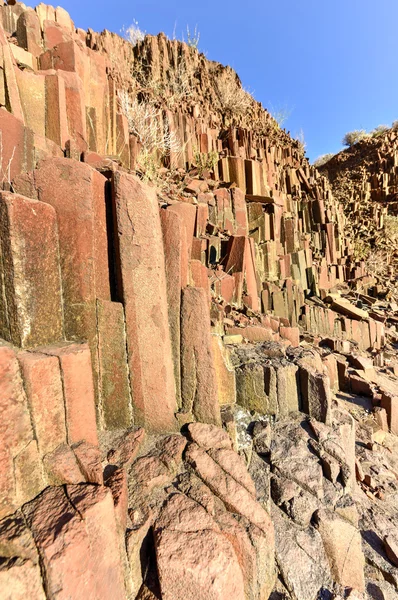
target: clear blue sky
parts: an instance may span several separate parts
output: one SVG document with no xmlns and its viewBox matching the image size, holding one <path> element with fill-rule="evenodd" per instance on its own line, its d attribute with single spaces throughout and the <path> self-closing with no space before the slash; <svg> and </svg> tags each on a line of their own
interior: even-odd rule
<svg viewBox="0 0 398 600">
<path fill-rule="evenodd" d="M 294 137 L 303 130 L 310 160 L 325 152 L 337 152 L 341 147 L 341 139 L 347 131 L 360 128 L 371 129 L 380 124 L 389 124 L 398 117 L 398 0 L 231 0 L 224 2 L 201 0 L 193 2 L 180 0 L 122 0 L 106 2 L 102 0 L 57 0 L 70 14 L 76 26 L 100 31 L 105 28 L 118 33 L 135 19 L 146 33 L 155 34 L 162 30 L 172 38 L 174 28 L 180 39 L 188 24 L 192 32 L 196 24 L 200 33 L 199 49 L 207 53 L 208 58 L 232 66 L 238 73 L 243 83 L 265 107 L 291 111 L 285 126 Z M 28 1 L 29 6 L 35 6 L 35 2 Z"/>
</svg>

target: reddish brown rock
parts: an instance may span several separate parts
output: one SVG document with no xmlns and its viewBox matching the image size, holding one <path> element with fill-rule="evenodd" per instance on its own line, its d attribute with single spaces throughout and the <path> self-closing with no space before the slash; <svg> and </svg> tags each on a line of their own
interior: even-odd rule
<svg viewBox="0 0 398 600">
<path fill-rule="evenodd" d="M 101 458 L 101 452 L 98 446 L 89 443 L 85 441 L 83 441 L 73 445 L 73 451 L 76 457 L 80 469 L 84 476 L 86 481 L 94 484 L 103 485 L 103 472 Z"/>
<path fill-rule="evenodd" d="M 96 298 L 110 299 L 110 280 L 108 262 L 108 246 L 106 226 L 105 188 L 106 180 L 102 175 L 84 163 L 72 161 L 65 158 L 43 159 L 34 173 L 34 177 L 39 199 L 53 206 L 57 215 L 63 295 L 65 328 L 65 335 L 67 340 L 88 340 L 92 354 L 93 368 L 95 376 L 94 382 L 97 387 L 98 372 L 96 342 Z"/>
<path fill-rule="evenodd" d="M 388 423 L 391 433 L 398 435 L 398 396 L 387 392 L 382 392 L 381 407 L 385 409 L 387 414 Z"/>
<path fill-rule="evenodd" d="M 182 456 L 187 444 L 186 438 L 180 435 L 170 435 L 155 444 L 159 451 L 159 457 L 164 464 L 172 471 L 176 471 L 182 461 Z"/>
<path fill-rule="evenodd" d="M 12 114 L 2 107 L 0 110 L 0 130 L 3 147 L 1 162 L 1 167 L 6 179 L 10 182 L 21 172 L 28 171 L 33 168 L 34 160 L 34 149 L 33 132 L 24 126 L 22 113 L 18 118 L 16 114 Z"/>
<path fill-rule="evenodd" d="M 65 83 L 64 79 L 55 73 L 50 73 L 45 75 L 46 105 L 46 137 L 62 148 L 65 148 L 69 137 L 67 117 L 66 96 Z"/>
<path fill-rule="evenodd" d="M 364 571 L 365 561 L 361 546 L 361 537 L 360 533 L 353 525 L 327 510 L 318 510 L 315 516 L 316 524 L 322 539 L 328 559 L 332 573 L 337 582 L 344 586 L 356 589 L 361 592 L 365 591 Z"/>
<path fill-rule="evenodd" d="M 217 496 L 222 500 L 227 508 L 232 512 L 242 515 L 264 532 L 268 537 L 269 547 L 272 555 L 274 544 L 274 536 L 272 523 L 270 517 L 262 507 L 245 488 L 222 469 L 205 451 L 194 444 L 188 447 L 185 455 L 185 459 L 189 465 L 194 468 L 198 475 L 212 491 Z"/>
<path fill-rule="evenodd" d="M 24 560 L 30 560 L 34 565 L 38 563 L 39 559 L 32 535 L 24 520 L 22 512 L 19 509 L 16 513 L 0 521 L 0 556 L 7 558 L 19 557 Z"/>
<path fill-rule="evenodd" d="M 17 30 L 16 32 L 18 41 L 18 45 L 37 57 L 44 51 L 41 44 L 41 33 L 40 22 L 36 12 L 34 10 L 28 9 L 23 12 L 18 19 L 17 24 Z"/>
<path fill-rule="evenodd" d="M 140 487 L 143 495 L 147 495 L 155 488 L 167 485 L 172 480 L 172 475 L 163 462 L 157 456 L 144 456 L 135 461 L 130 470 L 129 475 L 136 485 Z"/>
<path fill-rule="evenodd" d="M 35 429 L 39 450 L 42 456 L 50 453 L 61 444 L 66 443 L 65 409 L 60 367 L 58 358 L 35 352 L 20 352 L 18 356 L 30 410 Z"/>
<path fill-rule="evenodd" d="M 18 362 L 15 352 L 10 347 L 0 346 L 0 461 L 1 465 L 0 474 L 0 518 L 13 512 L 19 503 L 28 500 L 40 491 L 37 487 L 37 483 L 40 483 L 40 474 L 39 457 L 32 427 Z"/>
<path fill-rule="evenodd" d="M 4 600 L 25 600 L 29 597 L 29 600 L 46 600 L 46 596 L 43 587 L 40 566 L 22 558 L 12 558 L 7 560 L 2 560 L 0 567 L 0 589 Z"/>
<path fill-rule="evenodd" d="M 158 570 L 162 595 L 163 600 L 204 600 L 208 598 L 219 600 L 230 598 L 241 600 L 245 599 L 243 576 L 233 548 L 226 538 L 220 533 L 206 530 L 189 533 L 165 530 L 160 532 L 156 537 L 156 550 Z"/>
<path fill-rule="evenodd" d="M 97 300 L 98 355 L 99 363 L 99 388 L 100 404 L 106 429 L 119 429 L 131 427 L 132 422 L 132 413 L 130 385 L 127 360 L 124 312 L 122 304 L 108 301 Z"/>
<path fill-rule="evenodd" d="M 113 183 L 113 190 L 117 224 L 119 235 L 119 244 L 121 275 L 126 324 L 129 365 L 131 376 L 135 423 L 145 426 L 154 431 L 164 431 L 176 429 L 174 414 L 176 407 L 175 384 L 167 309 L 167 293 L 162 236 L 156 192 L 132 176 L 115 172 Z"/>
<path fill-rule="evenodd" d="M 103 599 L 112 598 L 116 600 L 125 600 L 126 595 L 121 557 L 119 547 L 115 515 L 111 491 L 105 487 L 84 485 L 67 486 L 67 494 L 82 519 L 90 541 L 90 553 L 89 564 L 94 576 L 94 587 L 97 597 Z"/>
<path fill-rule="evenodd" d="M 177 531 L 188 533 L 206 529 L 214 531 L 221 531 L 213 517 L 199 504 L 185 495 L 179 493 L 175 493 L 169 497 L 162 509 L 154 525 L 155 532 L 164 530 Z"/>
<path fill-rule="evenodd" d="M 54 210 L 46 204 L 25 198 L 15 194 L 0 192 L 0 224 L 1 262 L 4 275 L 5 301 L 4 314 L 0 316 L 1 336 L 16 345 L 25 347 L 49 343 L 63 339 L 63 327 L 61 297 L 61 285 L 59 273 L 57 224 Z"/>
<path fill-rule="evenodd" d="M 94 445 L 98 445 L 95 409 L 94 389 L 90 350 L 87 344 L 64 344 L 66 345 L 43 348 L 42 352 L 59 358 L 63 384 L 66 415 L 67 435 L 69 444 L 77 443 L 84 440 Z"/>
<path fill-rule="evenodd" d="M 254 244 L 252 239 L 242 236 L 233 236 L 229 239 L 225 269 L 226 272 L 236 274 L 236 276 L 240 275 L 244 279 L 247 291 L 247 296 L 250 301 L 250 307 L 255 311 L 259 311 L 259 305 L 257 285 L 255 271 L 255 267 Z M 235 300 L 239 303 L 241 299 L 238 296 Z"/>
<path fill-rule="evenodd" d="M 185 228 L 188 254 L 188 260 L 191 259 L 192 245 L 194 235 L 195 231 L 196 215 L 197 210 L 195 206 L 186 202 L 180 202 L 170 206 L 167 210 L 179 215 L 182 220 L 183 226 Z M 183 284 L 184 286 L 184 279 Z"/>
<path fill-rule="evenodd" d="M 212 423 L 217 425 L 221 423 L 218 399 L 216 375 L 213 360 L 212 344 L 210 332 L 210 318 L 207 298 L 205 290 L 198 288 L 188 288 L 183 289 L 181 315 L 181 366 L 182 388 L 182 407 L 185 412 L 192 412 L 197 420 L 206 423 Z"/>
<path fill-rule="evenodd" d="M 209 455 L 221 468 L 241 485 L 256 499 L 256 489 L 253 481 L 247 470 L 245 460 L 238 454 L 234 450 L 230 450 L 225 448 L 217 449 L 208 449 Z"/>
<path fill-rule="evenodd" d="M 115 516 L 119 531 L 124 538 L 127 522 L 128 497 L 127 476 L 126 469 L 122 467 L 115 470 L 106 481 L 105 485 L 110 488 L 113 499 L 115 511 Z"/>
<path fill-rule="evenodd" d="M 212 335 L 213 360 L 216 372 L 218 400 L 220 406 L 234 404 L 236 401 L 236 387 L 235 370 L 232 365 L 229 350 L 224 345 L 220 337 L 218 336 Z"/>
<path fill-rule="evenodd" d="M 52 485 L 67 484 L 77 484 L 85 481 L 85 477 L 80 469 L 76 456 L 71 448 L 66 444 L 62 444 L 55 449 L 55 450 L 43 457 L 43 464 L 49 481 Z"/>
<path fill-rule="evenodd" d="M 23 507 L 24 516 L 31 531 L 41 559 L 46 579 L 47 592 L 59 599 L 76 598 L 83 593 L 88 596 L 91 590 L 95 589 L 94 575 L 90 567 L 90 540 L 81 518 L 69 501 L 62 487 L 49 487 L 36 499 Z"/>
<path fill-rule="evenodd" d="M 118 441 L 116 447 L 109 451 L 107 456 L 109 463 L 124 467 L 129 466 L 135 459 L 139 451 L 141 443 L 145 440 L 145 430 L 141 428 L 127 433 Z"/>
<path fill-rule="evenodd" d="M 153 513 L 149 510 L 142 522 L 126 532 L 126 548 L 130 571 L 133 597 L 138 591 L 142 592 L 136 597 L 145 600 L 157 600 L 156 596 L 149 593 L 149 590 L 143 586 L 146 590 L 148 594 L 141 588 L 143 582 L 143 578 L 148 568 L 152 541 L 152 534 L 150 530 L 153 523 Z"/>
<path fill-rule="evenodd" d="M 300 362 L 300 385 L 303 408 L 303 411 L 321 422 L 329 424 L 331 417 L 331 397 L 330 382 L 329 378 L 326 374 L 318 372 L 312 367 Z"/>
<path fill-rule="evenodd" d="M 197 444 L 207 450 L 211 448 L 216 449 L 232 449 L 232 441 L 228 433 L 221 428 L 213 425 L 200 423 L 192 423 L 188 425 L 188 434 L 190 439 Z"/>
<path fill-rule="evenodd" d="M 176 386 L 177 405 L 181 406 L 180 343 L 180 320 L 181 298 L 181 288 L 188 284 L 188 258 L 186 246 L 186 233 L 181 216 L 177 213 L 171 210 L 161 210 L 160 212 L 163 238 L 167 289 L 167 300 L 171 342 L 173 355 L 174 371 Z M 183 236 L 185 239 L 185 245 L 183 242 Z"/>
</svg>

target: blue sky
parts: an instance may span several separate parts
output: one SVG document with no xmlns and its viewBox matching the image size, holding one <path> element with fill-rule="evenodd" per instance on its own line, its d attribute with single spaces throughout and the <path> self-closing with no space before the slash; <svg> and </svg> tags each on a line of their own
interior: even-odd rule
<svg viewBox="0 0 398 600">
<path fill-rule="evenodd" d="M 309 158 L 313 159 L 321 154 L 341 150 L 341 139 L 347 131 L 362 128 L 369 130 L 380 124 L 389 124 L 398 118 L 398 0 L 262 0 L 218 2 L 209 0 L 192 2 L 180 0 L 119 0 L 114 3 L 101 0 L 59 0 L 60 4 L 69 12 L 76 26 L 100 31 L 105 28 L 118 33 L 136 19 L 141 29 L 153 34 L 163 31 L 171 38 L 174 30 L 180 39 L 188 24 L 192 32 L 196 24 L 200 33 L 199 47 L 209 58 L 232 66 L 238 73 L 243 83 L 265 107 L 278 111 L 286 111 L 291 114 L 284 125 L 295 137 L 303 130 Z M 32 7 L 36 3 L 27 1 Z"/>
</svg>

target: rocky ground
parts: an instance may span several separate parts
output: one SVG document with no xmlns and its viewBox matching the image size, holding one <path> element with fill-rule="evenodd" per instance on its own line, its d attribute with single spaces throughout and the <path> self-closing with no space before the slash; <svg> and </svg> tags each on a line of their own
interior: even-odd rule
<svg viewBox="0 0 398 600">
<path fill-rule="evenodd" d="M 179 597 L 183 593 L 185 598 L 259 598 L 307 600 L 341 598 L 394 599 L 398 592 L 398 536 L 397 519 L 398 438 L 389 432 L 384 410 L 373 406 L 371 398 L 338 391 L 334 396 L 327 425 L 299 411 L 279 417 L 264 417 L 238 406 L 224 408 L 223 415 L 226 430 L 198 423 L 187 425 L 181 435 L 146 437 L 142 430 L 120 435 L 104 436 L 102 443 L 106 483 L 112 490 L 120 518 L 125 520 L 127 507 L 127 555 L 135 584 L 132 593 L 142 600 Z M 268 349 L 256 347 L 244 350 L 249 356 Z M 396 377 L 390 375 L 390 385 L 397 385 Z"/>
</svg>

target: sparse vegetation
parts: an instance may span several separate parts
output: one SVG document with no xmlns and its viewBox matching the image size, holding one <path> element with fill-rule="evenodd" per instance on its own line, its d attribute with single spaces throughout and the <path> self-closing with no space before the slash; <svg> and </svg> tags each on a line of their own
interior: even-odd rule
<svg viewBox="0 0 398 600">
<path fill-rule="evenodd" d="M 208 153 L 201 153 L 196 147 L 194 150 L 194 158 L 195 166 L 197 167 L 199 176 L 202 176 L 205 170 L 213 171 L 216 164 L 217 164 L 219 157 L 218 151 L 211 151 Z"/>
<path fill-rule="evenodd" d="M 316 159 L 314 160 L 313 165 L 314 166 L 317 168 L 321 167 L 322 166 L 332 159 L 334 155 L 333 153 L 327 153 L 320 156 Z"/>
<path fill-rule="evenodd" d="M 241 86 L 240 82 L 236 74 L 232 71 L 229 70 L 224 72 L 217 82 L 217 88 L 222 110 L 231 115 L 245 114 L 250 107 L 253 101 L 253 96 Z"/>
<path fill-rule="evenodd" d="M 286 122 L 289 117 L 291 113 L 291 110 L 286 107 L 282 107 L 275 109 L 271 106 L 271 108 L 269 112 L 279 128 L 282 128 L 283 124 Z"/>
<path fill-rule="evenodd" d="M 380 125 L 375 128 L 375 129 L 371 131 L 370 135 L 373 137 L 378 137 L 384 134 L 389 128 L 389 126 L 385 125 Z"/>
<path fill-rule="evenodd" d="M 299 133 L 296 138 L 296 139 L 298 143 L 300 152 L 304 153 L 305 155 L 306 145 L 303 128 L 299 131 Z"/>
<path fill-rule="evenodd" d="M 198 29 L 196 24 L 194 30 L 191 34 L 191 32 L 188 25 L 187 26 L 187 38 L 186 42 L 190 47 L 195 49 L 198 50 L 199 43 L 200 39 L 200 33 Z M 183 41 L 185 41 L 184 38 Z"/>
<path fill-rule="evenodd" d="M 137 21 L 133 19 L 133 22 L 127 29 L 123 28 L 122 33 L 123 37 L 129 41 L 133 46 L 144 40 L 146 32 L 140 29 Z"/>
<path fill-rule="evenodd" d="M 152 71 L 147 63 L 144 55 L 143 59 L 134 63 L 131 71 L 133 83 L 136 85 L 136 95 L 141 94 L 150 102 L 157 104 L 158 106 L 165 105 L 172 111 L 192 95 L 192 81 L 193 73 L 189 72 L 184 59 L 179 58 L 175 67 L 169 71 L 167 82 L 154 78 Z"/>
<path fill-rule="evenodd" d="M 174 132 L 170 132 L 166 121 L 163 120 L 162 111 L 149 102 L 139 102 L 137 98 L 132 99 L 126 91 L 119 93 L 119 100 L 121 109 L 123 113 L 127 118 L 130 132 L 136 136 L 141 144 L 144 151 L 150 155 L 156 153 L 162 156 L 166 156 L 173 152 L 179 152 L 181 149 L 181 144 Z"/>
<path fill-rule="evenodd" d="M 363 130 L 354 130 L 345 134 L 341 143 L 345 146 L 350 147 L 362 140 L 369 136 L 368 135 L 366 131 L 362 129 Z"/>
</svg>

